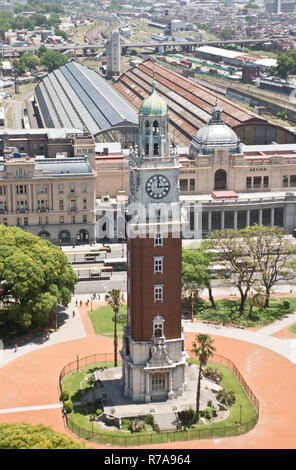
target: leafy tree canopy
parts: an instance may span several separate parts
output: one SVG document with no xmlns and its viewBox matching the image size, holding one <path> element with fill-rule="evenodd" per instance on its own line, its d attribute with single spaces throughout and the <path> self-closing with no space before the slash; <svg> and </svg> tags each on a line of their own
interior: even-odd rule
<svg viewBox="0 0 296 470">
<path fill-rule="evenodd" d="M 47 50 L 41 57 L 40 64 L 46 66 L 50 72 L 64 65 L 68 62 L 68 58 L 63 54 L 59 52 L 52 50 Z"/>
<path fill-rule="evenodd" d="M 77 279 L 64 253 L 56 246 L 49 242 L 22 230 L 16 227 L 7 227 L 0 224 L 0 284 L 1 288 L 0 295 L 0 300 L 6 309 L 7 320 L 24 327 L 35 326 L 44 326 L 48 320 L 50 312 L 59 304 L 67 306 L 71 299 Z"/>
<path fill-rule="evenodd" d="M 0 423 L 0 449 L 86 449 L 85 444 L 74 441 L 73 439 L 65 435 L 55 432 L 49 427 L 41 425 L 33 426 L 22 422 L 20 423 L 14 423 L 10 424 L 4 423 Z"/>
</svg>

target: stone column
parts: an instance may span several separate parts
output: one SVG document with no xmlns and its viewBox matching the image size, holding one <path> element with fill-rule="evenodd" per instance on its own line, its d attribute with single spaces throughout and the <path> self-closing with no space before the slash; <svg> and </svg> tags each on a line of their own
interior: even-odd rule
<svg viewBox="0 0 296 470">
<path fill-rule="evenodd" d="M 221 214 L 221 230 L 224 230 L 225 224 L 225 211 L 222 211 Z"/>
<path fill-rule="evenodd" d="M 174 394 L 173 391 L 173 370 L 171 369 L 169 370 L 168 379 L 168 398 L 171 399 L 172 399 Z"/>
<path fill-rule="evenodd" d="M 274 226 L 274 208 L 271 208 L 271 226 Z"/>
<path fill-rule="evenodd" d="M 259 209 L 259 225 L 262 225 L 262 209 Z"/>
<path fill-rule="evenodd" d="M 125 365 L 125 374 L 124 391 L 124 396 L 129 396 L 129 377 L 130 379 L 129 371 L 129 367 L 126 363 Z"/>
<path fill-rule="evenodd" d="M 208 211 L 208 232 L 210 233 L 212 229 L 212 215 L 211 211 Z"/>
<path fill-rule="evenodd" d="M 246 213 L 246 225 L 249 226 L 250 226 L 250 210 L 247 210 Z"/>
<path fill-rule="evenodd" d="M 146 370 L 145 373 L 145 382 L 146 391 L 145 402 L 147 403 L 151 401 L 150 383 L 150 375 Z"/>
<path fill-rule="evenodd" d="M 234 213 L 234 229 L 237 229 L 237 210 L 235 210 Z"/>
</svg>

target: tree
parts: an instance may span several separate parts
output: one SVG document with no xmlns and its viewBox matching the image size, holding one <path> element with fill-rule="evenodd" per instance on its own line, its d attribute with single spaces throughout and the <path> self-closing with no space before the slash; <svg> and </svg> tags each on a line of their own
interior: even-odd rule
<svg viewBox="0 0 296 470">
<path fill-rule="evenodd" d="M 203 241 L 199 248 L 195 249 L 183 249 L 182 260 L 182 284 L 183 294 L 189 293 L 192 303 L 197 298 L 199 290 L 204 287 L 208 288 L 209 295 L 209 299 L 213 308 L 216 308 L 215 302 L 212 294 L 211 281 L 211 269 L 210 271 L 211 264 L 215 259 L 215 255 L 213 251 L 209 250 L 209 245 Z"/>
<path fill-rule="evenodd" d="M 34 426 L 22 422 L 18 423 L 0 423 L 0 449 L 86 449 L 85 444 L 75 441 L 71 438 L 63 434 L 54 432 L 50 427 L 40 425 Z"/>
<path fill-rule="evenodd" d="M 5 322 L 14 326 L 19 326 L 26 329 L 30 327 L 44 327 L 49 319 L 50 312 L 59 305 L 65 306 L 69 304 L 75 285 L 78 280 L 66 256 L 59 248 L 48 241 L 24 231 L 19 228 L 0 225 L 0 284 L 1 288 L 0 295 L 0 301 L 5 309 Z"/>
<path fill-rule="evenodd" d="M 68 58 L 63 54 L 59 52 L 51 50 L 47 50 L 46 52 L 42 54 L 40 62 L 40 64 L 45 66 L 46 67 L 47 67 L 50 72 L 64 65 L 68 62 Z"/>
<path fill-rule="evenodd" d="M 233 229 L 224 229 L 224 230 L 213 232 L 210 238 L 212 244 L 212 248 L 217 250 L 229 269 L 232 275 L 228 281 L 239 290 L 240 296 L 240 303 L 239 310 L 240 314 L 243 314 L 246 300 L 251 289 L 255 284 L 255 276 L 257 268 L 257 262 L 250 255 L 248 249 L 244 243 L 242 234 L 240 231 Z"/>
<path fill-rule="evenodd" d="M 292 261 L 295 260 L 296 249 L 285 230 L 278 227 L 262 226 L 255 225 L 246 228 L 240 232 L 251 257 L 256 263 L 257 270 L 260 274 L 260 279 L 265 291 L 265 303 L 264 308 L 269 307 L 269 301 L 272 288 L 277 282 L 292 279 L 294 275 Z"/>
<path fill-rule="evenodd" d="M 282 78 L 286 78 L 289 74 L 293 73 L 295 65 L 292 57 L 286 54 L 283 53 L 278 55 L 276 69 L 278 75 Z"/>
<path fill-rule="evenodd" d="M 113 289 L 107 293 L 105 297 L 105 301 L 112 307 L 114 314 L 114 367 L 117 367 L 117 348 L 118 344 L 117 331 L 117 316 L 119 312 L 121 306 L 123 305 L 124 301 L 124 297 L 119 289 Z"/>
<path fill-rule="evenodd" d="M 220 34 L 221 38 L 225 40 L 229 40 L 232 39 L 234 33 L 233 29 L 229 26 L 225 26 L 221 31 Z"/>
<path fill-rule="evenodd" d="M 195 424 L 198 423 L 199 418 L 200 396 L 200 388 L 201 384 L 202 368 L 205 367 L 209 359 L 213 354 L 216 349 L 213 345 L 213 339 L 209 335 L 205 334 L 200 334 L 195 337 L 195 340 L 192 345 L 192 351 L 196 356 L 199 361 L 199 369 L 197 389 L 196 398 L 196 405 Z"/>
</svg>

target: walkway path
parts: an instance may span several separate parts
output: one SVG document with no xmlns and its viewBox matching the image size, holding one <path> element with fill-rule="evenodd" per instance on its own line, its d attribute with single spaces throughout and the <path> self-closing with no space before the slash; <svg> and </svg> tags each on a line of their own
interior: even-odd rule
<svg viewBox="0 0 296 470">
<path fill-rule="evenodd" d="M 258 424 L 253 430 L 243 436 L 221 439 L 170 443 L 161 445 L 162 448 L 184 449 L 203 448 L 295 448 L 296 423 L 294 418 L 296 414 L 295 390 L 296 386 L 296 365 L 290 359 L 289 341 L 271 336 L 273 329 L 282 327 L 284 323 L 279 323 L 268 330 L 264 329 L 254 331 L 223 327 L 219 329 L 199 322 L 184 322 L 187 352 L 191 350 L 193 340 L 197 332 L 206 332 L 212 335 L 218 353 L 233 360 L 260 402 L 260 415 Z M 63 326 L 64 332 L 53 333 L 49 341 L 40 346 L 30 345 L 20 346 L 17 353 L 5 351 L 6 362 L 0 370 L 0 422 L 10 422 L 23 421 L 33 424 L 43 424 L 51 426 L 54 430 L 73 436 L 66 427 L 59 404 L 59 394 L 58 379 L 61 369 L 68 363 L 75 360 L 77 355 L 81 357 L 96 353 L 113 353 L 113 341 L 103 336 L 96 336 L 89 330 L 88 319 L 85 307 L 72 318 L 71 314 L 74 298 Z M 290 314 L 283 320 L 285 324 L 295 321 L 294 314 Z M 93 445 L 97 447 L 105 446 Z"/>
</svg>

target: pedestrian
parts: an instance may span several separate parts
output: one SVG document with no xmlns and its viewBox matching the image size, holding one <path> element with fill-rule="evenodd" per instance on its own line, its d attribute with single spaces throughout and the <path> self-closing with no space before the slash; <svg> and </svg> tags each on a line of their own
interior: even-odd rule
<svg viewBox="0 0 296 470">
<path fill-rule="evenodd" d="M 74 241 L 72 247 L 74 249 L 76 245 Z"/>
<path fill-rule="evenodd" d="M 16 343 L 15 345 L 14 352 L 17 352 L 17 349 L 18 345 Z"/>
<path fill-rule="evenodd" d="M 51 339 L 50 338 L 50 332 L 48 330 L 47 335 L 47 340 Z"/>
<path fill-rule="evenodd" d="M 73 309 L 72 315 L 74 319 L 75 316 L 75 311 Z"/>
<path fill-rule="evenodd" d="M 100 294 L 98 294 L 98 300 L 100 300 Z"/>
<path fill-rule="evenodd" d="M 77 299 L 75 302 L 75 306 L 77 307 L 78 303 Z"/>
<path fill-rule="evenodd" d="M 80 307 L 82 307 L 82 300 L 80 300 Z"/>
</svg>

